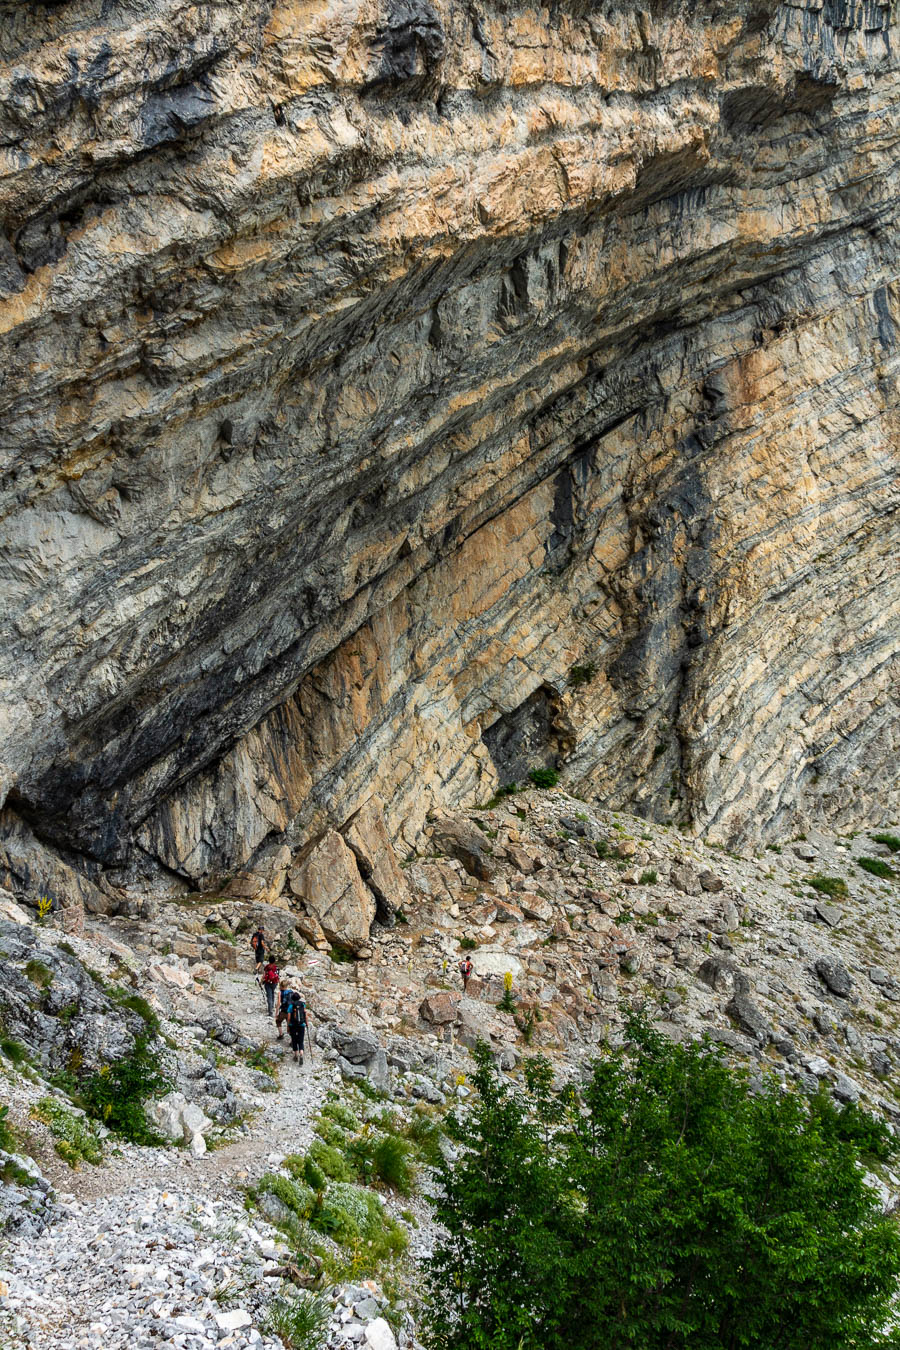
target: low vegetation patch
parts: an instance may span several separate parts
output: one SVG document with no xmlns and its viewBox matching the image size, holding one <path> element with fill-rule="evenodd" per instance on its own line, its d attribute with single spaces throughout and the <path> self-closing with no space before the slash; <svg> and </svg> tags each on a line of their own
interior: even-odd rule
<svg viewBox="0 0 900 1350">
<path fill-rule="evenodd" d="M 840 878 L 817 875 L 807 879 L 807 884 L 815 890 L 832 898 L 841 899 L 847 898 L 849 893 L 846 881 Z"/>
<path fill-rule="evenodd" d="M 559 781 L 559 775 L 557 771 L 551 768 L 533 768 L 529 773 L 529 778 L 536 787 L 544 789 L 549 789 L 556 786 Z"/>
<path fill-rule="evenodd" d="M 24 972 L 28 979 L 40 989 L 45 990 L 49 988 L 53 981 L 53 972 L 48 966 L 39 960 L 33 959 L 27 962 L 24 968 Z"/>
<path fill-rule="evenodd" d="M 883 860 L 866 857 L 860 857 L 857 861 L 859 867 L 863 870 L 872 875 L 881 879 L 891 880 L 896 878 L 897 874 L 894 869 Z"/>
<path fill-rule="evenodd" d="M 75 1170 L 83 1160 L 96 1166 L 102 1162 L 103 1154 L 101 1144 L 89 1122 L 75 1113 L 56 1098 L 46 1097 L 38 1101 L 31 1111 L 31 1116 L 47 1125 L 53 1137 L 57 1153 Z"/>
<path fill-rule="evenodd" d="M 309 1292 L 301 1291 L 296 1293 L 278 1295 L 268 1305 L 263 1326 L 267 1333 L 280 1339 L 286 1350 L 318 1350 L 325 1344 L 331 1315 L 329 1305 L 321 1298 Z"/>
<path fill-rule="evenodd" d="M 886 847 L 893 853 L 900 852 L 900 837 L 887 833 L 879 833 L 870 835 L 871 840 Z"/>
</svg>

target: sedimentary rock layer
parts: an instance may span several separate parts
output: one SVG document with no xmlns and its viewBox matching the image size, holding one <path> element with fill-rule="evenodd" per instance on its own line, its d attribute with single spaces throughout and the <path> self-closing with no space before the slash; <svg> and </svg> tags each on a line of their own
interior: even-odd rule
<svg viewBox="0 0 900 1350">
<path fill-rule="evenodd" d="M 887 5 L 844 2 L 476 4 L 449 0 L 236 0 L 228 3 L 0 3 L 0 571 L 6 640 L 0 652 L 0 798 L 59 850 L 125 878 L 144 865 L 206 887 L 311 846 L 379 791 L 391 830 L 414 844 L 428 806 L 472 801 L 537 763 L 556 763 L 580 791 L 738 840 L 808 818 L 879 820 L 897 812 L 898 690 L 898 35 Z"/>
</svg>

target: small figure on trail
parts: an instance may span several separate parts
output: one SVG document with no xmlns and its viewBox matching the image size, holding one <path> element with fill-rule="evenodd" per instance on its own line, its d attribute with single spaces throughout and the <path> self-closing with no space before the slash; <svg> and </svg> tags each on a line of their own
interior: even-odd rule
<svg viewBox="0 0 900 1350">
<path fill-rule="evenodd" d="M 293 1056 L 296 1063 L 303 1064 L 304 1041 L 307 1025 L 307 1009 L 302 995 L 299 991 L 294 993 L 287 1016 L 287 1022 Z"/>
<path fill-rule="evenodd" d="M 267 1015 L 270 1017 L 274 1015 L 276 993 L 279 983 L 279 972 L 278 967 L 274 960 L 270 957 L 265 967 L 262 979 L 263 988 L 265 993 L 267 1004 Z"/>
<path fill-rule="evenodd" d="M 473 968 L 471 960 L 466 956 L 459 962 L 458 967 L 462 980 L 464 993 L 466 992 L 469 979 L 472 973 Z"/>
<path fill-rule="evenodd" d="M 293 987 L 293 977 L 287 973 L 281 981 L 278 1009 L 276 1020 L 276 1027 L 278 1031 L 278 1039 L 283 1039 L 283 1023 L 287 1021 L 292 1001 L 296 998 L 300 998 L 300 992 Z"/>
<path fill-rule="evenodd" d="M 257 978 L 265 961 L 266 951 L 266 941 L 264 931 L 261 925 L 252 935 L 250 939 L 250 945 L 254 953 Z"/>
</svg>

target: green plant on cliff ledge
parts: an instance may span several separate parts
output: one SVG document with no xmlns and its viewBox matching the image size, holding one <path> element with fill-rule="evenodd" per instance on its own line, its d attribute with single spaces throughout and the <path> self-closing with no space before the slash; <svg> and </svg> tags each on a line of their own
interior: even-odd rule
<svg viewBox="0 0 900 1350">
<path fill-rule="evenodd" d="M 528 775 L 534 785 L 543 789 L 548 789 L 557 785 L 559 781 L 559 775 L 556 770 L 549 768 L 533 768 Z"/>
<path fill-rule="evenodd" d="M 900 838 L 890 834 L 880 833 L 870 835 L 871 840 L 888 848 L 892 853 L 896 852 L 900 852 Z"/>
<path fill-rule="evenodd" d="M 884 1125 L 855 1108 L 839 1110 L 825 1092 L 811 1099 L 784 1090 L 774 1078 L 754 1087 L 709 1044 L 672 1044 L 645 1022 L 631 1019 L 628 1044 L 605 1053 L 583 1084 L 553 1092 L 551 1067 L 541 1059 L 527 1059 L 524 1090 L 495 1070 L 487 1045 L 478 1048 L 475 1107 L 449 1120 L 458 1149 L 438 1166 L 434 1213 L 439 1235 L 427 1267 L 429 1345 L 437 1350 L 803 1350 L 866 1350 L 897 1345 L 892 1326 L 894 1300 L 900 1290 L 900 1232 L 865 1179 L 863 1161 L 868 1154 L 886 1162 L 899 1147 Z"/>
</svg>

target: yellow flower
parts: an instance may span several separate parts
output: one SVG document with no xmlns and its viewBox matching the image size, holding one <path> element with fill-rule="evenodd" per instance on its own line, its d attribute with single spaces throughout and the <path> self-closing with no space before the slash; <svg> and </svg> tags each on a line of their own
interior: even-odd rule
<svg viewBox="0 0 900 1350">
<path fill-rule="evenodd" d="M 511 992 L 513 984 L 513 976 L 512 972 L 508 971 L 504 975 L 504 988 L 507 993 Z"/>
</svg>

